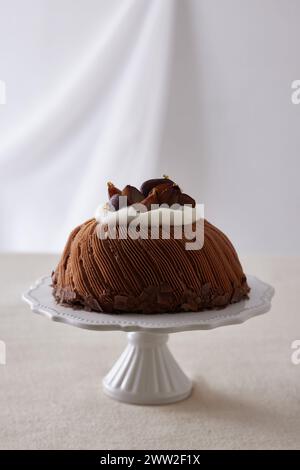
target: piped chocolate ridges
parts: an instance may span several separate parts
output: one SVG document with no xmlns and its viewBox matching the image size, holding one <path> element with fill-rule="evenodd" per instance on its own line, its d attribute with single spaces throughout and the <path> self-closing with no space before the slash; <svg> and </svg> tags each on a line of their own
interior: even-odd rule
<svg viewBox="0 0 300 470">
<path fill-rule="evenodd" d="M 59 263 L 52 276 L 54 296 L 58 302 L 68 306 L 101 312 L 114 312 L 123 313 L 127 312 L 154 313 L 192 311 L 224 307 L 229 304 L 247 298 L 249 291 L 246 278 L 233 245 L 223 233 L 208 221 L 204 220 L 204 245 L 200 250 L 185 250 L 185 239 L 163 238 L 160 233 L 160 239 L 139 239 L 123 238 L 119 236 L 122 228 L 118 226 L 116 239 L 100 239 L 97 234 L 97 220 L 91 219 L 76 228 L 70 235 Z M 179 203 L 184 200 L 195 201 L 189 196 L 184 194 L 176 184 L 167 178 L 155 180 L 149 180 L 142 185 L 140 190 L 128 185 L 121 191 L 111 183 L 108 184 L 109 200 L 125 192 L 130 204 L 147 200 L 150 196 L 160 202 L 163 194 L 168 203 L 175 199 Z"/>
</svg>

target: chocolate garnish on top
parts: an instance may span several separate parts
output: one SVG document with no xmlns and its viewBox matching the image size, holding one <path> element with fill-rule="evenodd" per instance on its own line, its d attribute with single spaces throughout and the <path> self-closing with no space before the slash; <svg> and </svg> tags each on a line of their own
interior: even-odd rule
<svg viewBox="0 0 300 470">
<path fill-rule="evenodd" d="M 164 177 L 162 178 L 150 179 L 145 181 L 141 186 L 140 190 L 146 198 L 148 196 L 151 190 L 158 186 L 162 184 L 167 184 L 172 185 L 175 183 L 174 182 L 164 175 Z"/>
<path fill-rule="evenodd" d="M 151 205 L 155 204 L 159 206 L 163 204 L 171 206 L 174 204 L 184 205 L 188 204 L 195 208 L 196 202 L 192 197 L 182 192 L 179 186 L 167 177 L 147 180 L 141 185 L 141 189 L 139 191 L 136 187 L 129 185 L 125 186 L 122 191 L 115 186 L 110 181 L 108 184 L 109 207 L 113 210 L 119 210 L 120 204 L 120 196 L 127 196 L 127 207 L 137 203 L 140 203 L 146 206 L 149 211 L 151 209 Z"/>
</svg>

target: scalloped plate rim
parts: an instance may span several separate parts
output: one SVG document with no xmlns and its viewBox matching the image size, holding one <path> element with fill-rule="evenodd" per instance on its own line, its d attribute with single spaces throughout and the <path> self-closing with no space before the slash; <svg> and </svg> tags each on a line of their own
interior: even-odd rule
<svg viewBox="0 0 300 470">
<path fill-rule="evenodd" d="M 253 317 L 263 314 L 270 310 L 271 306 L 271 300 L 275 292 L 273 287 L 254 276 L 247 276 L 249 284 L 251 288 L 250 296 L 250 300 L 246 300 L 230 305 L 223 309 L 215 310 L 207 310 L 200 312 L 187 312 L 156 314 L 109 314 L 85 311 L 84 309 L 74 309 L 56 304 L 53 297 L 50 284 L 51 280 L 51 276 L 44 276 L 38 279 L 34 284 L 22 297 L 30 306 L 32 311 L 47 317 L 53 321 L 60 322 L 84 329 L 106 331 L 111 330 L 115 330 L 128 332 L 132 331 L 156 333 L 160 332 L 171 333 L 183 331 L 202 330 L 208 330 L 223 326 L 240 324 Z M 38 297 L 44 287 L 47 289 L 49 305 L 41 301 Z M 262 291 L 257 299 L 260 302 L 252 307 L 246 304 L 257 294 L 258 286 Z M 91 315 L 101 316 L 101 321 L 92 321 Z M 134 319 L 127 320 L 129 315 L 134 315 Z M 150 317 L 158 317 L 154 320 L 150 321 Z M 192 315 L 198 315 L 193 321 Z M 206 318 L 198 318 L 204 315 L 205 313 Z M 238 309 L 236 306 L 243 307 Z M 234 314 L 233 310 L 237 310 Z M 33 294 L 35 291 L 36 297 Z M 48 286 L 45 285 L 49 282 Z"/>
</svg>

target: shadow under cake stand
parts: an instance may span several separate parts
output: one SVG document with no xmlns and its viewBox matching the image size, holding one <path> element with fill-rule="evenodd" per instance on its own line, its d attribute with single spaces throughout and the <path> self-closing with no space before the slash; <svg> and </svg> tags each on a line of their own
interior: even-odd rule
<svg viewBox="0 0 300 470">
<path fill-rule="evenodd" d="M 151 405 L 170 403 L 185 399 L 190 395 L 192 388 L 192 383 L 179 366 L 167 346 L 168 334 L 191 330 L 204 330 L 228 325 L 239 324 L 253 317 L 267 312 L 270 308 L 274 289 L 269 285 L 252 276 L 247 277 L 251 289 L 250 298 L 228 306 L 224 309 L 199 312 L 159 314 L 106 314 L 77 310 L 57 304 L 52 294 L 50 276 L 39 279 L 31 289 L 23 295 L 23 299 L 29 304 L 33 312 L 45 315 L 52 320 L 87 329 L 104 331 L 111 330 L 120 330 L 128 332 L 128 345 L 107 375 L 103 378 L 103 387 L 106 394 L 115 399 L 132 404 Z"/>
</svg>

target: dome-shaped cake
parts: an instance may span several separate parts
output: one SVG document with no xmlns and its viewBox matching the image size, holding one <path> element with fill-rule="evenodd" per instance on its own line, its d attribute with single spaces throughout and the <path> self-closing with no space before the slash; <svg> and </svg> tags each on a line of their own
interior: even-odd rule
<svg viewBox="0 0 300 470">
<path fill-rule="evenodd" d="M 186 250 L 184 238 L 176 239 L 172 236 L 168 239 L 152 239 L 150 236 L 146 239 L 121 238 L 119 227 L 114 238 L 100 238 L 98 232 L 99 222 L 95 219 L 91 219 L 76 228 L 70 235 L 61 259 L 52 277 L 54 296 L 59 303 L 77 308 L 83 308 L 100 312 L 130 312 L 153 313 L 189 311 L 197 311 L 212 308 L 220 308 L 248 297 L 249 288 L 235 249 L 227 237 L 218 229 L 207 221 L 204 221 L 204 244 L 200 250 Z M 147 198 L 154 193 L 153 189 L 146 192 L 140 191 Z M 114 188 L 110 187 L 110 196 L 114 197 Z"/>
</svg>

